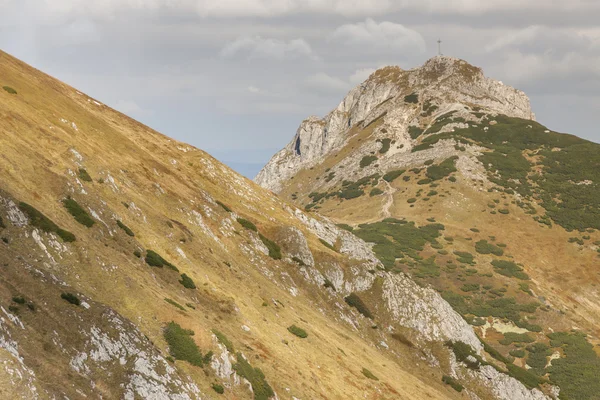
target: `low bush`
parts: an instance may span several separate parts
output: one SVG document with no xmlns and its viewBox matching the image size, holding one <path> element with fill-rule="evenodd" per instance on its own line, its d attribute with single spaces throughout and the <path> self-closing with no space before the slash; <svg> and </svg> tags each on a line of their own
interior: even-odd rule
<svg viewBox="0 0 600 400">
<path fill-rule="evenodd" d="M 379 139 L 376 141 L 382 143 L 382 146 L 380 150 L 379 151 L 380 154 L 384 154 L 388 152 L 390 148 L 391 143 L 391 139 L 387 138 L 383 138 L 385 139 Z"/>
<path fill-rule="evenodd" d="M 347 224 L 339 223 L 341 224 L 337 224 L 338 227 L 347 231 L 352 232 L 354 228 L 351 226 Z"/>
<path fill-rule="evenodd" d="M 424 130 L 417 126 L 409 126 L 408 131 L 410 137 L 414 140 L 416 139 L 423 134 Z"/>
<path fill-rule="evenodd" d="M 212 383 L 211 386 L 213 390 L 219 394 L 224 394 L 224 387 L 221 385 L 216 383 Z"/>
<path fill-rule="evenodd" d="M 501 256 L 505 253 L 504 252 L 501 248 L 491 243 L 490 243 L 486 240 L 481 240 L 475 243 L 475 249 L 478 253 L 483 254 L 493 254 L 497 256 Z"/>
<path fill-rule="evenodd" d="M 19 296 L 14 296 L 13 298 L 12 296 L 12 301 L 18 304 L 20 304 L 22 305 L 26 303 L 26 301 L 23 297 Z"/>
<path fill-rule="evenodd" d="M 5 229 L 6 227 L 6 225 L 5 225 L 3 220 L 1 216 L 0 217 L 0 229 Z"/>
<path fill-rule="evenodd" d="M 61 295 L 61 298 L 71 304 L 78 306 L 82 303 L 81 302 L 77 296 L 75 294 L 67 292 L 63 292 Z"/>
<path fill-rule="evenodd" d="M 403 169 L 400 170 L 398 170 L 390 171 L 383 175 L 383 179 L 388 182 L 392 182 L 404 173 L 407 171 Z"/>
<path fill-rule="evenodd" d="M 258 368 L 253 368 L 249 363 L 242 355 L 241 353 L 237 353 L 237 361 L 233 366 L 233 368 L 237 374 L 250 382 L 255 400 L 268 400 L 275 394 L 273 390 L 266 380 L 264 373 Z"/>
<path fill-rule="evenodd" d="M 134 237 L 135 235 L 133 231 L 119 220 L 117 220 L 117 225 L 129 236 Z"/>
<path fill-rule="evenodd" d="M 323 239 L 319 238 L 319 240 L 324 246 L 333 251 L 336 251 L 334 246 L 332 245 L 328 242 Z"/>
<path fill-rule="evenodd" d="M 195 332 L 183 328 L 178 324 L 174 322 L 170 322 L 165 328 L 163 334 L 166 341 L 169 346 L 169 352 L 172 357 L 178 360 L 186 361 L 195 366 L 202 367 L 204 363 L 204 358 L 199 348 L 194 341 L 192 337 Z"/>
<path fill-rule="evenodd" d="M 74 242 L 76 239 L 72 233 L 62 229 L 59 227 L 52 221 L 39 211 L 30 205 L 21 201 L 19 204 L 19 208 L 29 219 L 31 225 L 40 229 L 46 232 L 55 233 L 65 242 Z"/>
<path fill-rule="evenodd" d="M 135 249 L 133 253 L 137 258 L 141 258 L 141 256 L 142 254 L 140 250 L 136 249 L 136 251 Z"/>
<path fill-rule="evenodd" d="M 84 181 L 89 182 L 93 182 L 93 180 L 86 170 L 82 168 L 80 168 L 79 171 L 79 178 Z"/>
<path fill-rule="evenodd" d="M 522 349 L 514 349 L 509 352 L 509 354 L 512 356 L 516 358 L 524 358 L 526 355 L 526 351 Z"/>
<path fill-rule="evenodd" d="M 373 188 L 369 194 L 370 197 L 372 197 L 383 194 L 384 192 L 384 191 L 378 188 Z"/>
<path fill-rule="evenodd" d="M 218 200 L 215 202 L 227 212 L 231 213 L 232 211 L 232 209 L 225 204 Z"/>
<path fill-rule="evenodd" d="M 414 104 L 418 103 L 419 100 L 418 93 L 412 93 L 404 97 L 404 102 L 412 104 Z"/>
<path fill-rule="evenodd" d="M 512 332 L 507 332 L 505 333 L 504 334 L 504 338 L 499 341 L 499 343 L 505 345 L 509 345 L 513 343 L 533 343 L 535 339 L 527 334 L 524 334 Z"/>
<path fill-rule="evenodd" d="M 361 159 L 359 164 L 360 166 L 360 168 L 364 168 L 368 166 L 377 160 L 377 157 L 372 155 L 368 155 L 366 156 L 365 156 Z"/>
<path fill-rule="evenodd" d="M 458 158 L 456 155 L 445 160 L 438 165 L 432 165 L 427 168 L 426 172 L 426 176 L 432 181 L 434 181 L 442 179 L 457 171 L 455 167 L 455 162 Z"/>
<path fill-rule="evenodd" d="M 370 319 L 373 319 L 373 316 L 371 312 L 367 307 L 362 300 L 357 294 L 353 293 L 350 294 L 350 295 L 344 298 L 345 302 L 350 306 L 356 308 L 356 310 L 364 316 Z"/>
<path fill-rule="evenodd" d="M 183 285 L 185 288 L 190 289 L 196 289 L 196 286 L 193 281 L 189 276 L 184 273 L 185 274 L 181 274 L 181 280 L 179 280 L 179 283 Z"/>
<path fill-rule="evenodd" d="M 16 95 L 17 93 L 17 91 L 11 87 L 7 86 L 3 86 L 3 89 L 10 94 Z"/>
<path fill-rule="evenodd" d="M 450 376 L 446 375 L 442 376 L 442 381 L 447 384 L 451 386 L 452 388 L 458 392 L 461 392 L 464 388 L 456 379 Z"/>
<path fill-rule="evenodd" d="M 76 221 L 85 226 L 89 228 L 93 226 L 95 222 L 83 208 L 72 198 L 69 197 L 63 200 L 63 204 L 69 213 L 74 217 Z"/>
<path fill-rule="evenodd" d="M 379 380 L 372 372 L 367 369 L 363 367 L 361 373 L 362 371 L 363 375 L 369 379 L 377 381 Z"/>
<path fill-rule="evenodd" d="M 529 388 L 534 388 L 540 385 L 542 381 L 539 377 L 525 369 L 509 363 L 507 367 L 509 375 L 518 380 L 522 383 Z"/>
<path fill-rule="evenodd" d="M 240 217 L 238 219 L 237 217 L 237 222 L 245 228 L 255 232 L 258 232 L 258 230 L 255 224 L 248 220 Z"/>
<path fill-rule="evenodd" d="M 212 329 L 212 333 L 216 336 L 219 342 L 224 345 L 229 352 L 232 353 L 234 352 L 234 347 L 232 342 L 221 332 L 215 329 Z"/>
<path fill-rule="evenodd" d="M 183 311 L 186 311 L 186 309 L 181 305 L 173 300 L 169 298 L 164 298 L 165 301 L 170 304 L 179 309 Z"/>
<path fill-rule="evenodd" d="M 147 264 L 153 267 L 161 268 L 165 266 L 172 270 L 179 272 L 178 268 L 164 259 L 164 258 L 157 253 L 151 250 L 147 250 L 147 254 L 146 255 L 145 260 Z"/>
<path fill-rule="evenodd" d="M 267 238 L 263 235 L 259 234 L 260 239 L 267 248 L 269 252 L 269 256 L 274 259 L 279 261 L 282 257 L 280 246 L 278 245 L 273 241 Z"/>
<path fill-rule="evenodd" d="M 528 280 L 529 276 L 525 273 L 521 267 L 511 261 L 499 260 L 495 260 L 491 263 L 493 266 L 495 272 L 501 275 L 509 277 L 514 277 L 521 280 Z"/>
<path fill-rule="evenodd" d="M 291 326 L 287 328 L 288 331 L 298 337 L 303 338 L 307 338 L 308 336 L 307 332 L 303 329 L 295 325 L 291 325 Z"/>
</svg>

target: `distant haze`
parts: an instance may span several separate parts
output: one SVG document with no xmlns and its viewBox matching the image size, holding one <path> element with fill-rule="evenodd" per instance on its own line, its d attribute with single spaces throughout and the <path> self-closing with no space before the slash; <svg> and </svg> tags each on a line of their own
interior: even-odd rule
<svg viewBox="0 0 600 400">
<path fill-rule="evenodd" d="M 108 0 L 97 2 L 82 0 L 0 0 L 0 48 L 15 56 L 168 135 L 203 149 L 251 178 L 270 157 L 290 140 L 302 119 L 311 115 L 324 115 L 337 105 L 349 89 L 366 79 L 373 70 L 392 63 L 406 69 L 418 66 L 437 53 L 437 38 L 442 38 L 442 53 L 464 59 L 483 68 L 486 74 L 527 92 L 538 120 L 552 129 L 600 142 L 600 29 L 596 20 L 600 12 L 600 2 L 573 0 L 566 2 L 495 0 L 484 2 L 449 0 L 403 1 L 381 0 L 360 1 L 323 0 L 301 1 L 257 0 L 231 1 L 215 0 Z"/>
</svg>

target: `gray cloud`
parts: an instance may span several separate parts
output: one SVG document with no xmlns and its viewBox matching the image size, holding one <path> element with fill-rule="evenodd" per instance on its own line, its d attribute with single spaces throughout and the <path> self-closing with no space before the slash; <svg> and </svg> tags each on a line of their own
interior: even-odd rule
<svg viewBox="0 0 600 400">
<path fill-rule="evenodd" d="M 310 45 L 303 39 L 293 39 L 288 42 L 271 38 L 265 38 L 258 36 L 253 37 L 241 37 L 232 42 L 228 43 L 220 52 L 221 56 L 228 58 L 232 58 L 239 55 L 246 57 L 247 59 L 260 58 L 280 60 L 289 59 L 294 59 L 304 57 L 315 59 L 316 57 L 312 50 Z"/>
</svg>

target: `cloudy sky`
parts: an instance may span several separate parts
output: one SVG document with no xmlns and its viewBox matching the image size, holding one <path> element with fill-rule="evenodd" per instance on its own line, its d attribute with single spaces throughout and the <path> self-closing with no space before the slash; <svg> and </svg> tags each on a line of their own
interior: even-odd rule
<svg viewBox="0 0 600 400">
<path fill-rule="evenodd" d="M 127 114 L 168 135 L 200 147 L 250 177 L 274 154 L 290 140 L 302 119 L 310 115 L 323 115 L 336 106 L 346 92 L 381 66 L 393 64 L 413 68 L 436 54 L 438 36 L 443 40 L 443 52 L 484 68 L 486 74 L 527 92 L 539 121 L 552 129 L 568 132 L 600 143 L 600 0 L 591 0 L 153 0 L 0 0 L 0 48 Z"/>
</svg>

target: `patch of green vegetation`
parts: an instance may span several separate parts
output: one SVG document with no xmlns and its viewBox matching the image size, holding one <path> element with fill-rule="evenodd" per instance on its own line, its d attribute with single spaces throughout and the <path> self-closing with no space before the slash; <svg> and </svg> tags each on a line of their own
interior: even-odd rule
<svg viewBox="0 0 600 400">
<path fill-rule="evenodd" d="M 455 167 L 455 162 L 458 158 L 456 155 L 445 160 L 438 165 L 432 165 L 427 168 L 426 172 L 426 176 L 433 181 L 439 180 L 444 178 L 457 171 Z"/>
<path fill-rule="evenodd" d="M 263 243 L 267 248 L 269 252 L 269 256 L 274 259 L 276 260 L 280 260 L 282 258 L 281 249 L 279 245 L 278 245 L 273 241 L 269 239 L 263 235 L 259 233 L 259 237 Z"/>
<path fill-rule="evenodd" d="M 514 349 L 509 352 L 509 354 L 512 356 L 516 358 L 524 358 L 526 355 L 526 351 L 523 349 Z"/>
<path fill-rule="evenodd" d="M 264 373 L 258 368 L 253 368 L 241 353 L 237 353 L 237 362 L 233 365 L 233 369 L 237 372 L 237 374 L 249 381 L 251 385 L 255 400 L 267 400 L 276 394 L 266 380 Z"/>
<path fill-rule="evenodd" d="M 554 348 L 561 348 L 564 354 L 563 358 L 553 360 L 552 365 L 547 368 L 551 382 L 557 384 L 561 389 L 561 398 L 583 400 L 592 399 L 596 399 L 600 391 L 600 359 L 594 350 L 592 345 L 586 339 L 585 334 L 578 332 L 557 332 L 547 335 L 550 339 L 550 346 Z"/>
<path fill-rule="evenodd" d="M 6 227 L 6 225 L 5 225 L 3 220 L 1 216 L 0 217 L 0 229 L 5 229 Z"/>
<path fill-rule="evenodd" d="M 117 225 L 123 230 L 124 230 L 127 235 L 133 237 L 135 236 L 134 232 L 128 227 L 119 220 L 117 220 Z"/>
<path fill-rule="evenodd" d="M 466 283 L 459 289 L 464 292 L 478 292 L 480 289 L 480 284 L 474 283 Z"/>
<path fill-rule="evenodd" d="M 329 243 L 323 239 L 319 238 L 319 240 L 324 246 L 333 251 L 336 251 L 334 246 Z"/>
<path fill-rule="evenodd" d="M 224 394 L 224 387 L 220 384 L 216 383 L 212 383 L 211 386 L 213 390 L 219 394 Z"/>
<path fill-rule="evenodd" d="M 400 176 L 406 172 L 406 170 L 402 169 L 398 170 L 390 171 L 389 172 L 383 175 L 383 179 L 388 182 L 392 182 Z"/>
<path fill-rule="evenodd" d="M 60 228 L 52 221 L 39 211 L 30 205 L 21 201 L 19 204 L 19 209 L 26 214 L 29 219 L 31 225 L 42 230 L 42 231 L 51 233 L 55 233 L 65 242 L 74 242 L 76 239 L 72 233 L 67 231 Z"/>
<path fill-rule="evenodd" d="M 454 251 L 453 254 L 457 256 L 457 261 L 464 264 L 474 264 L 474 255 L 468 252 L 458 251 Z"/>
<path fill-rule="evenodd" d="M 361 373 L 362 371 L 363 375 L 369 379 L 377 381 L 379 380 L 372 372 L 367 369 L 363 367 Z"/>
<path fill-rule="evenodd" d="M 376 243 L 373 249 L 378 257 L 386 268 L 393 268 L 396 258 L 402 258 L 406 254 L 415 257 L 417 251 L 422 251 L 426 243 L 431 243 L 437 238 L 441 236 L 440 232 L 446 228 L 441 224 L 429 224 L 421 227 L 417 227 L 414 222 L 408 222 L 400 220 L 388 220 L 375 223 L 359 225 L 359 229 L 355 229 L 354 232 L 357 236 L 366 241 L 372 243 Z"/>
<path fill-rule="evenodd" d="M 498 213 L 503 214 L 505 215 L 510 213 L 508 209 L 498 209 Z"/>
<path fill-rule="evenodd" d="M 11 87 L 7 86 L 3 86 L 3 89 L 10 94 L 16 95 L 17 93 L 17 91 Z"/>
<path fill-rule="evenodd" d="M 205 361 L 199 348 L 194 341 L 192 337 L 195 333 L 191 330 L 185 329 L 175 322 L 170 322 L 165 328 L 163 334 L 166 341 L 169 346 L 169 352 L 172 357 L 178 360 L 186 361 L 195 366 L 202 367 Z"/>
<path fill-rule="evenodd" d="M 82 168 L 80 168 L 79 171 L 79 178 L 84 181 L 89 182 L 93 182 L 93 180 L 86 170 Z"/>
<path fill-rule="evenodd" d="M 482 341 L 482 343 L 486 352 L 495 359 L 506 364 L 510 363 L 513 361 L 508 358 L 502 355 L 501 353 L 486 342 Z"/>
<path fill-rule="evenodd" d="M 72 198 L 69 197 L 63 200 L 63 204 L 69 213 L 74 217 L 76 221 L 85 226 L 89 228 L 95 224 L 95 222 L 83 208 Z"/>
<path fill-rule="evenodd" d="M 212 333 L 216 336 L 219 342 L 224 345 L 229 352 L 232 353 L 234 352 L 234 347 L 232 342 L 221 332 L 216 329 L 212 329 Z"/>
<path fill-rule="evenodd" d="M 546 373 L 545 369 L 547 362 L 547 357 L 553 353 L 550 350 L 549 346 L 544 343 L 539 342 L 531 345 L 527 346 L 527 350 L 529 351 L 529 355 L 526 361 L 527 365 L 531 367 L 530 371 L 532 371 L 536 374 L 543 377 Z"/>
<path fill-rule="evenodd" d="M 527 334 L 524 334 L 512 332 L 507 332 L 505 333 L 504 334 L 504 338 L 499 341 L 499 343 L 505 345 L 509 345 L 513 343 L 533 343 L 535 339 Z"/>
<path fill-rule="evenodd" d="M 439 266 L 435 263 L 436 256 L 432 256 L 425 260 L 419 260 L 417 269 L 415 270 L 414 275 L 419 278 L 424 278 L 431 277 L 431 278 L 440 276 L 440 270 Z"/>
<path fill-rule="evenodd" d="M 292 259 L 292 261 L 296 262 L 298 265 L 302 266 L 306 266 L 306 265 L 303 260 L 302 260 L 299 258 L 295 256 L 293 256 Z"/>
<path fill-rule="evenodd" d="M 71 304 L 78 306 L 82 303 L 81 302 L 77 296 L 75 294 L 67 292 L 63 292 L 61 295 L 61 298 Z"/>
<path fill-rule="evenodd" d="M 181 305 L 173 300 L 169 298 L 164 298 L 165 301 L 170 304 L 183 311 L 186 311 L 186 309 Z"/>
<path fill-rule="evenodd" d="M 417 199 L 415 198 L 409 198 L 408 200 L 407 198 L 407 203 L 411 204 L 416 203 Z"/>
<path fill-rule="evenodd" d="M 423 111 L 421 114 L 422 117 L 427 117 L 432 115 L 438 108 L 436 105 L 432 104 L 430 100 L 427 100 L 423 105 Z"/>
<path fill-rule="evenodd" d="M 161 268 L 165 266 L 172 270 L 179 272 L 178 268 L 164 259 L 164 258 L 157 253 L 152 250 L 147 250 L 145 260 L 148 265 L 155 267 Z"/>
<path fill-rule="evenodd" d="M 525 369 L 510 363 L 506 365 L 509 375 L 518 380 L 522 383 L 529 388 L 534 388 L 538 386 L 543 382 L 541 378 Z"/>
<path fill-rule="evenodd" d="M 18 304 L 20 304 L 22 305 L 26 303 L 26 299 L 20 296 L 13 296 L 12 299 L 12 301 Z"/>
<path fill-rule="evenodd" d="M 371 312 L 367 307 L 359 296 L 355 293 L 351 293 L 350 295 L 344 298 L 345 302 L 350 306 L 356 308 L 358 312 L 362 314 L 364 316 L 370 319 L 373 319 L 373 316 Z"/>
<path fill-rule="evenodd" d="M 422 179 L 418 181 L 417 182 L 418 185 L 424 185 L 429 184 L 433 181 L 431 179 L 427 178 L 423 179 Z"/>
<path fill-rule="evenodd" d="M 257 232 L 258 232 L 258 230 L 255 224 L 248 220 L 240 217 L 238 217 L 237 220 L 237 222 L 245 228 L 252 231 Z"/>
<path fill-rule="evenodd" d="M 435 122 L 424 132 L 428 135 L 432 134 L 437 133 L 446 125 L 453 122 L 463 122 L 461 121 L 455 121 L 455 119 L 451 118 L 452 116 L 456 111 L 450 111 L 436 118 Z"/>
<path fill-rule="evenodd" d="M 404 102 L 413 104 L 417 104 L 419 100 L 418 95 L 418 93 L 412 93 L 404 97 Z"/>
<path fill-rule="evenodd" d="M 355 229 L 353 227 L 347 224 L 339 223 L 341 224 L 337 224 L 338 227 L 347 231 L 351 232 Z"/>
<path fill-rule="evenodd" d="M 196 289 L 196 286 L 192 279 L 186 274 L 184 273 L 185 274 L 181 274 L 181 280 L 179 280 L 179 283 L 183 285 L 185 288 L 190 289 Z"/>
<path fill-rule="evenodd" d="M 360 165 L 360 168 L 364 168 L 368 166 L 377 160 L 377 157 L 372 155 L 367 155 L 362 158 L 359 165 Z"/>
<path fill-rule="evenodd" d="M 497 256 L 501 256 L 505 253 L 504 252 L 501 248 L 491 243 L 490 243 L 486 240 L 481 240 L 475 243 L 475 250 L 480 254 L 493 254 Z"/>
<path fill-rule="evenodd" d="M 383 139 L 379 139 L 376 141 L 382 143 L 382 146 L 380 150 L 379 151 L 380 154 L 384 154 L 388 152 L 390 148 L 391 143 L 391 139 L 389 138 L 385 138 Z"/>
<path fill-rule="evenodd" d="M 216 203 L 221 207 L 227 212 L 231 213 L 232 211 L 232 209 L 225 204 L 218 200 L 216 200 Z"/>
<path fill-rule="evenodd" d="M 136 251 L 135 249 L 133 253 L 137 258 L 141 258 L 141 256 L 142 254 L 140 250 L 136 249 Z"/>
<path fill-rule="evenodd" d="M 529 280 L 529 276 L 525 273 L 521 267 L 511 261 L 499 260 L 493 260 L 491 264 L 493 265 L 495 272 L 501 275 L 509 277 L 514 277 L 521 280 Z"/>
<path fill-rule="evenodd" d="M 372 197 L 383 194 L 384 192 L 384 191 L 378 188 L 373 188 L 369 194 L 370 197 Z"/>
<path fill-rule="evenodd" d="M 291 326 L 287 328 L 288 331 L 298 337 L 303 338 L 307 338 L 308 336 L 307 332 L 303 329 L 295 325 L 291 325 Z"/>
<path fill-rule="evenodd" d="M 443 382 L 449 385 L 455 390 L 460 393 L 464 388 L 456 379 L 450 376 L 446 375 L 445 374 L 442 378 L 442 382 Z"/>
<path fill-rule="evenodd" d="M 424 130 L 417 126 L 409 126 L 408 131 L 410 137 L 414 140 L 416 139 L 423 134 Z"/>
<path fill-rule="evenodd" d="M 486 364 L 479 355 L 477 355 L 471 346 L 463 342 L 458 341 L 454 342 L 452 341 L 448 341 L 444 344 L 452 350 L 458 362 L 462 362 L 469 368 L 475 370 L 479 370 L 480 366 Z"/>
</svg>

